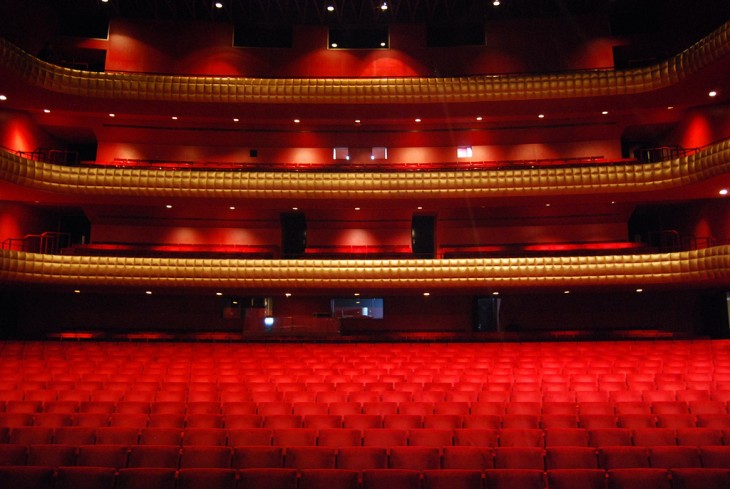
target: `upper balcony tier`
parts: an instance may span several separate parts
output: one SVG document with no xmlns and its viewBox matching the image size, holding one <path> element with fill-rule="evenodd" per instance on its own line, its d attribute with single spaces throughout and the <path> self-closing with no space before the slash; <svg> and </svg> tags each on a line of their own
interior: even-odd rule
<svg viewBox="0 0 730 489">
<path fill-rule="evenodd" d="M 265 78 L 159 75 L 142 73 L 92 72 L 61 67 L 42 61 L 23 51 L 6 40 L 0 40 L 0 70 L 38 88 L 65 95 L 120 100 L 186 102 L 221 104 L 433 104 L 541 100 L 629 95 L 649 92 L 672 87 L 723 60 L 725 66 L 730 52 L 730 21 L 682 52 L 662 62 L 639 68 L 620 70 L 607 69 L 549 74 L 526 74 L 447 77 L 337 78 Z"/>
</svg>

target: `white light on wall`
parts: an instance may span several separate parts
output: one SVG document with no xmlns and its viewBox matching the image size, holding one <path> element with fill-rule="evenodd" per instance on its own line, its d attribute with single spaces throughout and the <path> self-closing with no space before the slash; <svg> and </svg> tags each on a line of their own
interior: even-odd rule
<svg viewBox="0 0 730 489">
<path fill-rule="evenodd" d="M 372 147 L 371 150 L 371 159 L 375 160 L 376 159 L 386 160 L 388 157 L 388 151 L 387 147 Z"/>
<path fill-rule="evenodd" d="M 264 325 L 268 328 L 269 328 L 273 326 L 275 321 L 274 318 L 275 317 L 268 316 L 264 318 Z"/>
<path fill-rule="evenodd" d="M 473 156 L 473 151 L 471 146 L 459 146 L 457 149 L 457 158 L 469 158 Z"/>
<path fill-rule="evenodd" d="M 348 160 L 349 158 L 349 148 L 345 147 L 336 147 L 334 148 L 333 149 L 333 160 Z"/>
</svg>

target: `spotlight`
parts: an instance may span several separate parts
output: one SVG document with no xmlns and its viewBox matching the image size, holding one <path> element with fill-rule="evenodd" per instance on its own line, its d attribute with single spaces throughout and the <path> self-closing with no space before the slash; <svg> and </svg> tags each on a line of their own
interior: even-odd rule
<svg viewBox="0 0 730 489">
<path fill-rule="evenodd" d="M 223 3 L 221 2 L 215 2 L 214 4 L 215 8 L 220 9 L 224 8 L 223 7 Z"/>
<path fill-rule="evenodd" d="M 333 12 L 335 10 L 335 6 L 332 4 L 328 4 L 326 8 L 327 11 L 329 12 Z"/>
<path fill-rule="evenodd" d="M 708 94 L 710 97 L 714 97 L 717 96 L 717 91 L 713 90 L 708 93 Z"/>
<path fill-rule="evenodd" d="M 7 100 L 7 96 L 5 95 L 0 95 L 0 101 L 5 101 Z"/>
<path fill-rule="evenodd" d="M 380 6 L 381 11 L 385 11 L 388 10 L 388 5 L 386 1 L 383 1 Z"/>
<path fill-rule="evenodd" d="M 492 2 L 494 6 L 499 6 L 501 2 L 499 1 L 501 0 L 493 0 L 493 2 Z"/>
</svg>

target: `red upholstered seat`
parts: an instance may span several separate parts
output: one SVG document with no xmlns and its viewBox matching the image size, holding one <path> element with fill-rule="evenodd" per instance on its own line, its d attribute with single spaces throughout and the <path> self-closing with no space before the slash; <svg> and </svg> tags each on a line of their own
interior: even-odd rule
<svg viewBox="0 0 730 489">
<path fill-rule="evenodd" d="M 548 487 L 551 489 L 605 489 L 607 485 L 607 480 L 605 471 L 597 469 L 572 468 L 566 469 L 558 469 L 548 470 L 546 474 Z"/>
<path fill-rule="evenodd" d="M 0 489 L 53 489 L 55 472 L 53 467 L 31 466 L 6 466 L 0 468 Z"/>
<path fill-rule="evenodd" d="M 283 468 L 284 464 L 284 450 L 282 447 L 264 446 L 241 446 L 233 449 L 232 468 L 237 469 L 260 468 Z"/>
<path fill-rule="evenodd" d="M 30 426 L 20 426 L 11 429 L 8 439 L 8 442 L 12 444 L 26 445 L 41 444 L 51 444 L 53 437 L 53 428 L 48 427 Z"/>
<path fill-rule="evenodd" d="M 621 468 L 643 468 L 650 467 L 648 449 L 644 447 L 620 446 L 604 446 L 598 449 L 598 455 L 599 467 L 607 470 Z"/>
<path fill-rule="evenodd" d="M 730 469 L 711 469 L 705 468 L 701 469 L 693 468 L 679 468 L 670 470 L 673 489 L 724 489 L 730 487 Z"/>
<path fill-rule="evenodd" d="M 396 446 L 390 448 L 389 467 L 393 469 L 404 469 L 423 470 L 436 469 L 440 468 L 440 453 L 438 448 L 432 447 L 410 447 Z"/>
<path fill-rule="evenodd" d="M 23 445 L 4 444 L 0 444 L 0 466 L 8 466 L 25 465 L 27 456 L 27 447 Z"/>
<path fill-rule="evenodd" d="M 116 471 L 114 468 L 104 467 L 58 467 L 54 489 L 113 489 L 115 481 Z"/>
<path fill-rule="evenodd" d="M 628 429 L 616 428 L 609 428 L 605 429 L 596 429 L 588 430 L 589 436 L 589 444 L 594 447 L 609 446 L 629 446 L 633 445 L 633 438 L 632 440 L 633 431 Z"/>
<path fill-rule="evenodd" d="M 544 470 L 530 469 L 499 469 L 497 470 L 488 470 L 484 472 L 487 489 L 544 489 L 545 485 Z"/>
<path fill-rule="evenodd" d="M 336 466 L 336 449 L 331 447 L 299 446 L 286 448 L 284 456 L 285 467 L 300 469 L 334 469 Z"/>
<path fill-rule="evenodd" d="M 189 446 L 182 449 L 180 460 L 180 468 L 230 468 L 232 453 L 231 448 L 223 446 Z"/>
<path fill-rule="evenodd" d="M 387 449 L 383 447 L 343 447 L 338 450 L 337 461 L 337 468 L 342 469 L 354 470 L 381 469 L 387 468 L 388 462 Z"/>
<path fill-rule="evenodd" d="M 463 417 L 463 424 L 464 428 L 483 429 L 493 429 L 497 430 L 502 428 L 502 421 L 501 416 L 491 415 L 472 414 Z"/>
<path fill-rule="evenodd" d="M 699 446 L 699 450 L 702 466 L 708 468 L 715 468 L 730 469 L 730 446 Z"/>
<path fill-rule="evenodd" d="M 126 467 L 128 462 L 128 454 L 129 450 L 127 446 L 121 445 L 83 445 L 78 447 L 75 465 L 82 466 L 86 466 L 107 467 L 117 469 Z"/>
<path fill-rule="evenodd" d="M 229 489 L 235 486 L 236 482 L 236 471 L 228 468 L 182 468 L 178 473 L 176 489 L 196 489 L 200 488 L 211 489 Z"/>
<path fill-rule="evenodd" d="M 76 447 L 68 445 L 29 445 L 26 465 L 58 467 L 74 465 L 76 458 Z"/>
<path fill-rule="evenodd" d="M 183 446 L 191 446 L 195 445 L 210 446 L 225 446 L 227 439 L 227 430 L 220 428 L 185 428 L 183 431 L 182 442 Z"/>
<path fill-rule="evenodd" d="M 174 489 L 176 480 L 176 469 L 172 468 L 128 468 L 119 470 L 117 476 L 115 489 Z"/>
<path fill-rule="evenodd" d="M 546 448 L 545 457 L 545 465 L 548 470 L 555 469 L 598 469 L 597 449 L 590 447 L 562 446 L 564 447 L 550 447 Z"/>
<path fill-rule="evenodd" d="M 627 468 L 625 469 L 616 469 L 608 471 L 608 489 L 671 489 L 670 475 L 668 470 L 656 468 Z"/>
<path fill-rule="evenodd" d="M 273 429 L 273 445 L 282 446 L 315 446 L 317 443 L 317 430 L 308 428 L 282 428 L 282 429 Z"/>
<path fill-rule="evenodd" d="M 422 429 L 408 430 L 408 445 L 419 446 L 440 447 L 453 445 L 453 430 L 447 429 L 438 429 L 422 428 Z"/>
<path fill-rule="evenodd" d="M 378 469 L 372 470 L 364 470 L 362 473 L 362 489 L 421 489 L 421 481 L 420 472 L 416 470 L 398 469 L 388 469 L 386 470 Z"/>
<path fill-rule="evenodd" d="M 297 489 L 297 470 L 285 468 L 254 468 L 239 470 L 238 475 L 239 479 L 237 487 L 248 489 Z"/>
<path fill-rule="evenodd" d="M 643 429 L 637 429 L 633 431 L 633 443 L 637 446 L 658 446 L 677 445 L 677 434 L 676 430 L 669 428 L 645 428 Z"/>
<path fill-rule="evenodd" d="M 378 428 L 380 429 L 367 429 L 363 430 L 363 446 L 389 447 L 396 446 L 403 446 L 407 445 L 407 430 L 397 429 Z"/>
<path fill-rule="evenodd" d="M 458 469 L 481 470 L 494 468 L 494 453 L 492 449 L 487 447 L 459 446 L 447 447 L 442 448 L 442 465 L 444 469 Z"/>
<path fill-rule="evenodd" d="M 250 428 L 248 429 L 235 429 L 227 430 L 227 435 L 228 445 L 232 447 L 245 446 L 272 446 L 273 430 L 264 428 Z"/>
<path fill-rule="evenodd" d="M 181 450 L 179 446 L 165 445 L 142 445 L 130 447 L 129 454 L 128 467 L 161 467 L 177 469 L 179 467 Z"/>
<path fill-rule="evenodd" d="M 650 463 L 652 467 L 665 468 L 697 468 L 701 467 L 700 455 L 697 447 L 679 446 L 657 446 L 649 448 L 649 453 Z"/>
<path fill-rule="evenodd" d="M 423 471 L 423 489 L 451 489 L 455 488 L 466 489 L 481 489 L 483 484 L 481 471 L 477 470 L 444 469 L 442 470 L 429 470 Z"/>
<path fill-rule="evenodd" d="M 359 485 L 359 475 L 358 471 L 338 469 L 306 469 L 301 471 L 298 483 L 298 489 L 358 489 Z"/>
<path fill-rule="evenodd" d="M 495 469 L 535 469 L 544 470 L 544 449 L 533 447 L 499 447 L 494 449 L 495 456 L 494 463 Z"/>
<path fill-rule="evenodd" d="M 531 429 L 502 429 L 499 434 L 499 443 L 501 447 L 544 447 L 544 431 L 540 429 Z"/>
</svg>

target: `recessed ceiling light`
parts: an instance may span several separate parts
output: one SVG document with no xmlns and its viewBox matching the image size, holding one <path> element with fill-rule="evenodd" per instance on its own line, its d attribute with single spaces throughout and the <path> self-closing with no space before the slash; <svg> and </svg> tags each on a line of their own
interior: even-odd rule
<svg viewBox="0 0 730 489">
<path fill-rule="evenodd" d="M 148 295 L 152 295 L 152 291 L 150 290 L 148 290 L 144 292 L 146 293 L 144 294 Z"/>
<path fill-rule="evenodd" d="M 171 204 L 167 204 L 165 207 L 168 209 L 171 209 L 173 206 Z"/>
<path fill-rule="evenodd" d="M 216 292 L 215 295 L 217 296 L 221 296 L 224 294 L 221 292 Z"/>
<path fill-rule="evenodd" d="M 117 114 L 111 113 L 107 114 L 110 116 L 108 117 L 114 118 L 116 115 Z"/>
<path fill-rule="evenodd" d="M 289 298 L 287 297 L 291 297 L 292 294 L 287 292 L 288 293 L 283 294 L 285 295 L 285 297 Z"/>
<path fill-rule="evenodd" d="M 328 12 L 333 12 L 335 10 L 335 6 L 331 4 L 328 4 L 326 8 Z"/>
<path fill-rule="evenodd" d="M 423 206 L 418 206 L 417 208 L 418 210 L 422 210 L 423 208 Z"/>
<path fill-rule="evenodd" d="M 359 292 L 355 292 L 353 295 L 357 297 L 361 296 L 360 295 L 360 294 Z"/>
<path fill-rule="evenodd" d="M 233 118 L 234 123 L 235 122 L 239 122 L 239 118 Z"/>
<path fill-rule="evenodd" d="M 49 109 L 44 109 L 43 112 L 47 114 L 51 112 L 51 110 Z"/>
<path fill-rule="evenodd" d="M 385 1 L 381 3 L 380 8 L 383 12 L 384 11 L 388 10 L 388 5 Z"/>
<path fill-rule="evenodd" d="M 338 44 L 334 42 L 332 44 L 331 42 L 331 47 L 333 48 L 337 48 L 338 46 Z"/>
<path fill-rule="evenodd" d="M 637 288 L 636 291 L 638 293 L 642 293 L 643 291 L 643 289 L 641 288 Z"/>
<path fill-rule="evenodd" d="M 606 110 L 602 111 L 602 115 L 607 115 L 608 113 L 608 111 L 604 111 Z"/>
<path fill-rule="evenodd" d="M 425 292 L 424 291 L 423 296 L 427 297 L 430 296 L 430 292 Z"/>
<path fill-rule="evenodd" d="M 178 120 L 178 117 L 176 116 L 172 116 L 171 119 L 174 120 Z"/>
<path fill-rule="evenodd" d="M 722 189 L 719 192 L 720 195 L 728 195 L 728 189 L 724 189 L 726 188 Z"/>
<path fill-rule="evenodd" d="M 80 294 L 82 292 L 78 289 L 75 289 L 73 292 L 76 294 Z"/>
<path fill-rule="evenodd" d="M 552 205 L 550 203 L 546 203 L 545 205 L 546 207 L 550 207 Z"/>
<path fill-rule="evenodd" d="M 501 0 L 493 0 L 493 2 L 492 2 L 494 6 L 499 6 L 501 2 L 499 1 Z"/>
<path fill-rule="evenodd" d="M 381 42 L 380 45 L 382 47 L 386 47 L 386 42 Z"/>
<path fill-rule="evenodd" d="M 215 2 L 214 6 L 219 9 L 222 9 L 223 7 L 223 3 L 221 2 Z"/>
<path fill-rule="evenodd" d="M 361 120 L 359 119 L 355 119 L 354 123 L 357 124 L 361 124 Z"/>
<path fill-rule="evenodd" d="M 717 91 L 713 90 L 708 93 L 708 95 L 711 97 L 715 97 L 717 95 Z"/>
<path fill-rule="evenodd" d="M 478 121 L 482 121 L 483 119 L 483 117 L 481 116 L 477 116 L 476 119 Z"/>
<path fill-rule="evenodd" d="M 296 124 L 299 124 L 301 122 L 300 119 L 295 119 L 292 121 Z"/>
<path fill-rule="evenodd" d="M 292 207 L 292 210 L 297 211 L 298 209 L 298 207 Z"/>
<path fill-rule="evenodd" d="M 562 293 L 566 294 L 570 294 L 570 290 L 566 290 Z"/>
<path fill-rule="evenodd" d="M 234 206 L 229 206 L 229 210 L 234 210 L 237 208 Z"/>
<path fill-rule="evenodd" d="M 539 113 L 538 118 L 542 118 L 541 119 L 545 117 L 545 116 L 544 114 L 540 114 Z"/>
<path fill-rule="evenodd" d="M 674 106 L 669 106 L 668 105 L 667 110 L 673 110 L 674 108 Z"/>
<path fill-rule="evenodd" d="M 354 210 L 356 211 L 358 211 L 362 208 L 358 207 L 355 207 Z"/>
<path fill-rule="evenodd" d="M 5 95 L 0 95 L 0 101 L 5 101 L 7 100 L 7 96 Z"/>
<path fill-rule="evenodd" d="M 415 121 L 416 123 L 420 123 L 422 120 L 420 118 L 416 118 Z"/>
<path fill-rule="evenodd" d="M 108 3 L 109 0 L 101 0 L 102 3 Z"/>
</svg>

